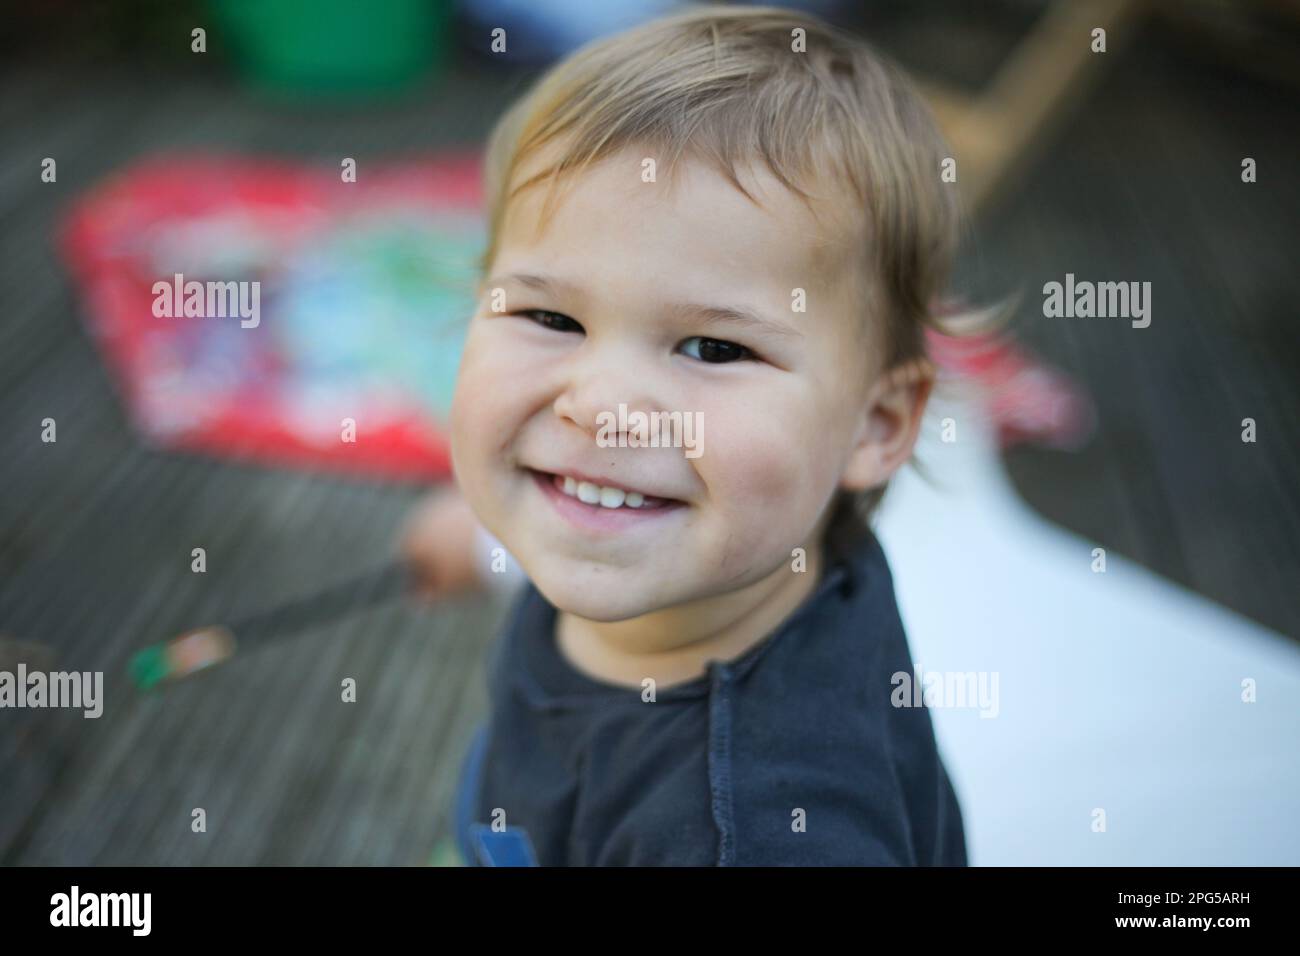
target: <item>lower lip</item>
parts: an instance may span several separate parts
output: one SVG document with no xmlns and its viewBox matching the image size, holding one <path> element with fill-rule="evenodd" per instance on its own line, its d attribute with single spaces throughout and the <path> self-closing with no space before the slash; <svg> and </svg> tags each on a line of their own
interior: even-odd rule
<svg viewBox="0 0 1300 956">
<path fill-rule="evenodd" d="M 647 509 L 621 507 L 614 509 L 585 503 L 574 497 L 567 495 L 554 485 L 554 476 L 533 471 L 530 475 L 541 492 L 552 504 L 559 514 L 571 524 L 585 530 L 615 532 L 654 524 L 676 514 L 686 506 L 682 502 Z"/>
</svg>

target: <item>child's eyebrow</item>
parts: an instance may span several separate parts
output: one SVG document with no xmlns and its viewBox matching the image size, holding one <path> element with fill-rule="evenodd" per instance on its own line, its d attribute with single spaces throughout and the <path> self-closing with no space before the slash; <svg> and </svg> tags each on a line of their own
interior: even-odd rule
<svg viewBox="0 0 1300 956">
<path fill-rule="evenodd" d="M 668 311 L 676 317 L 699 320 L 709 323 L 729 324 L 752 330 L 759 334 L 766 333 L 791 338 L 802 338 L 802 333 L 794 328 L 766 318 L 752 311 L 731 307 L 711 306 L 693 303 L 678 303 L 668 306 Z"/>
<path fill-rule="evenodd" d="M 801 338 L 803 334 L 794 328 L 766 318 L 755 312 L 741 308 L 688 303 L 671 303 L 665 310 L 674 317 L 723 324 L 728 324 L 751 329 L 759 333 L 773 334 L 785 337 Z M 553 294 L 561 291 L 575 296 L 579 291 L 577 286 L 565 280 L 532 274 L 514 273 L 488 279 L 486 285 L 494 286 L 513 281 L 544 293 Z"/>
<path fill-rule="evenodd" d="M 551 278 L 544 276 L 522 273 L 513 273 L 489 278 L 484 284 L 489 287 L 494 287 L 507 282 L 515 282 L 544 293 L 566 292 L 573 293 L 577 291 L 577 286 L 564 280 Z"/>
</svg>

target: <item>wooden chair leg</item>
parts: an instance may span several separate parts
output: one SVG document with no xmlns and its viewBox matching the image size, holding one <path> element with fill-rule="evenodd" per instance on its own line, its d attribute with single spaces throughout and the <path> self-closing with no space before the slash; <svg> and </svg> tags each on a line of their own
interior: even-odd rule
<svg viewBox="0 0 1300 956">
<path fill-rule="evenodd" d="M 1150 0 L 1091 0 L 1087 3 L 1061 2 L 1052 5 L 979 96 L 969 99 L 944 88 L 924 87 L 937 120 L 953 148 L 958 164 L 958 180 L 970 209 L 977 211 L 990 203 L 1015 169 L 1023 167 L 1052 126 L 1082 96 L 1088 81 L 1099 75 L 1107 57 L 1116 55 Z M 1092 53 L 1092 30 L 1099 27 L 1106 30 L 1107 53 Z"/>
</svg>

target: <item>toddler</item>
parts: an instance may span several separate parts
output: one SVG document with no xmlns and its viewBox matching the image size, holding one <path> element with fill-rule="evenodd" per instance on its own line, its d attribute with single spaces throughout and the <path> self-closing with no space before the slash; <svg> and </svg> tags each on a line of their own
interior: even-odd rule
<svg viewBox="0 0 1300 956">
<path fill-rule="evenodd" d="M 501 120 L 488 145 L 489 249 L 457 383 L 451 423 L 454 471 L 465 504 L 528 578 L 490 655 L 490 712 L 464 761 L 456 815 L 457 842 L 468 863 L 564 865 L 965 865 L 963 820 L 925 709 L 891 706 L 891 674 L 914 672 L 885 557 L 867 522 L 889 479 L 910 457 L 934 378 L 923 342 L 956 240 L 956 200 L 939 176 L 947 152 L 928 112 L 905 78 L 863 42 L 804 13 L 764 8 L 701 7 L 592 44 L 556 65 Z M 697 425 L 683 448 L 681 420 Z"/>
</svg>

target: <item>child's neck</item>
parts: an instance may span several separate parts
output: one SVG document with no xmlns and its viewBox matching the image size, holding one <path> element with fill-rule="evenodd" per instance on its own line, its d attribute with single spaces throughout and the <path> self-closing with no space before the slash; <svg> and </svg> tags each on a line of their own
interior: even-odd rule
<svg viewBox="0 0 1300 956">
<path fill-rule="evenodd" d="M 709 660 L 733 660 L 768 635 L 809 597 L 820 580 L 824 558 L 819 547 L 807 548 L 809 567 L 797 574 L 786 564 L 763 579 L 740 590 L 656 611 L 639 617 L 616 622 L 594 622 L 561 611 L 556 621 L 556 640 L 562 654 L 569 663 L 584 674 L 607 683 L 641 689 L 646 678 L 653 678 L 658 690 L 696 678 L 705 672 Z"/>
</svg>

